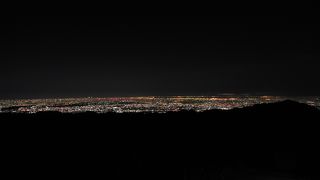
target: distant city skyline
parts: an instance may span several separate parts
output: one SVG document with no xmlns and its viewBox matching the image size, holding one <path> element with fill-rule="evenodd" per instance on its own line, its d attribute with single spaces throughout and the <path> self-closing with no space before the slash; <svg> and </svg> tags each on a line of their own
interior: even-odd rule
<svg viewBox="0 0 320 180">
<path fill-rule="evenodd" d="M 103 113 L 113 112 L 120 113 L 139 113 L 143 112 L 160 113 L 186 111 L 184 110 L 201 112 L 215 109 L 224 110 L 228 110 L 236 108 L 242 108 L 258 104 L 269 103 L 273 103 L 287 100 L 291 100 L 309 105 L 320 109 L 320 97 L 293 97 L 271 96 L 240 96 L 231 95 L 227 96 L 183 96 L 161 97 L 146 96 L 142 97 L 125 97 L 103 98 L 75 98 L 39 99 L 32 99 L 10 100 L 0 101 L 0 112 L 27 113 L 34 113 L 46 111 L 52 111 L 66 113 L 78 113 L 92 111 L 90 112 Z"/>
</svg>

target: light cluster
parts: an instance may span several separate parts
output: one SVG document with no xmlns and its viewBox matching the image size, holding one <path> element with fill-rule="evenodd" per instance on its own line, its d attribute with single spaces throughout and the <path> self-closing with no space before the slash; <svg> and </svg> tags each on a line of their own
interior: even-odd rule
<svg viewBox="0 0 320 180">
<path fill-rule="evenodd" d="M 100 113 L 114 112 L 118 113 L 131 112 L 158 112 L 156 113 L 174 112 L 186 110 L 191 110 L 199 112 L 215 109 L 227 110 L 235 108 L 240 108 L 257 104 L 277 102 L 289 99 L 308 104 L 312 106 L 320 107 L 320 97 L 298 97 L 292 98 L 276 96 L 183 96 L 161 97 L 153 97 L 147 96 L 145 97 L 123 97 L 101 98 L 76 98 L 54 99 L 34 99 L 12 100 L 4 100 L 0 101 L 0 112 L 34 113 L 45 111 L 56 111 L 66 113 L 88 112 L 89 111 Z"/>
</svg>

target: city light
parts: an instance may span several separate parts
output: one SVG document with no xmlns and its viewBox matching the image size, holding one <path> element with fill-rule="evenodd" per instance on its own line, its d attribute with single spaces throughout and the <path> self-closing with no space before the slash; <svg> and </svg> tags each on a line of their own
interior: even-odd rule
<svg viewBox="0 0 320 180">
<path fill-rule="evenodd" d="M 32 113 L 47 111 L 55 111 L 65 113 L 93 112 L 102 113 L 114 112 L 117 113 L 138 113 L 143 112 L 160 113 L 184 111 L 186 110 L 191 111 L 201 112 L 214 109 L 227 110 L 235 108 L 241 108 L 257 104 L 278 102 L 289 99 L 320 108 L 320 99 L 317 97 L 298 97 L 292 98 L 277 96 L 236 96 L 183 96 L 161 97 L 154 97 L 150 96 L 142 97 L 122 97 L 100 98 L 75 98 L 53 99 L 32 99 L 10 100 L 0 100 L 0 112 Z"/>
</svg>

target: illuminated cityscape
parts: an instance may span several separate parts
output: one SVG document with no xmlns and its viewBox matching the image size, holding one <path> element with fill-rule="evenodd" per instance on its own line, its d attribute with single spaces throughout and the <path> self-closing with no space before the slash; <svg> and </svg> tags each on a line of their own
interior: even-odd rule
<svg viewBox="0 0 320 180">
<path fill-rule="evenodd" d="M 272 103 L 287 100 L 292 100 L 320 108 L 320 97 L 295 97 L 269 96 L 182 96 L 160 97 L 147 96 L 145 97 L 123 97 L 101 98 L 74 98 L 52 99 L 31 99 L 9 100 L 0 100 L 0 112 L 29 113 L 34 113 L 46 111 L 55 111 L 65 113 L 74 113 L 87 112 L 106 113 L 110 112 L 121 113 L 138 113 L 142 112 L 155 113 L 160 113 L 184 111 L 187 110 L 201 112 L 214 109 L 227 110 L 235 108 L 241 108 L 257 104 L 268 103 Z"/>
</svg>

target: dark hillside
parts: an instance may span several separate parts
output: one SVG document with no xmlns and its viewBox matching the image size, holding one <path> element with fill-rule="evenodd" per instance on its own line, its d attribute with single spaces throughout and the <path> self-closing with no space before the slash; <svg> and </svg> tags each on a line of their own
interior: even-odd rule
<svg viewBox="0 0 320 180">
<path fill-rule="evenodd" d="M 25 177 L 84 177 L 93 178 L 98 175 L 110 179 L 182 179 L 186 180 L 201 179 L 205 180 L 250 179 L 282 178 L 297 179 L 317 179 L 319 168 L 320 156 L 317 148 L 319 133 L 317 120 L 320 120 L 320 111 L 307 105 L 289 101 L 279 103 L 258 105 L 251 107 L 226 111 L 215 110 L 200 113 L 187 111 L 183 112 L 160 114 L 117 114 L 113 113 L 105 114 L 88 113 L 72 114 L 64 114 L 56 112 L 49 112 L 33 114 L 0 114 L 1 125 L 2 163 L 5 167 L 4 171 L 11 172 L 12 176 L 18 175 Z"/>
</svg>

